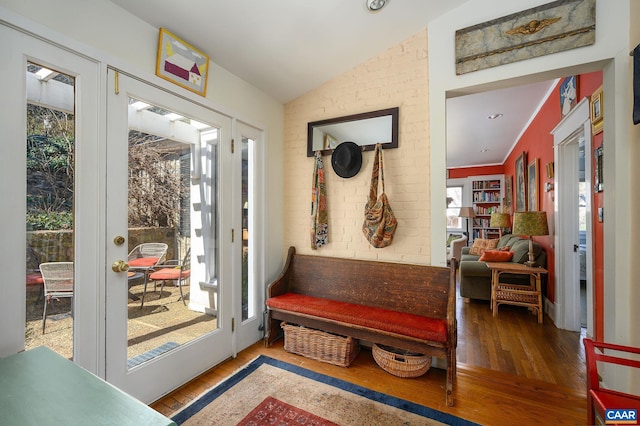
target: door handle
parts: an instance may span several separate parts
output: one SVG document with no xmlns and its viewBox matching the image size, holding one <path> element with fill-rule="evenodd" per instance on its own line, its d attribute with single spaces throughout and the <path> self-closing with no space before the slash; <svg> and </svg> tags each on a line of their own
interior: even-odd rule
<svg viewBox="0 0 640 426">
<path fill-rule="evenodd" d="M 118 273 L 122 272 L 126 272 L 130 269 L 128 263 L 122 260 L 116 260 L 112 265 L 112 269 L 113 271 Z"/>
<path fill-rule="evenodd" d="M 573 250 L 574 252 L 578 252 L 579 250 L 579 246 L 578 244 L 574 244 L 573 246 Z"/>
</svg>

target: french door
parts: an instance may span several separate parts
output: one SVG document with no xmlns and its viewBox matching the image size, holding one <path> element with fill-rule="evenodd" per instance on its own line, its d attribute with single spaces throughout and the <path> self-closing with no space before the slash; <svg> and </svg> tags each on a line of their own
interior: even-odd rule
<svg viewBox="0 0 640 426">
<path fill-rule="evenodd" d="M 0 358 L 39 345 L 45 345 L 145 402 L 154 400 L 261 338 L 264 283 L 263 216 L 257 213 L 264 202 L 264 165 L 255 159 L 263 157 L 263 132 L 187 99 L 107 68 L 98 61 L 0 22 L 0 38 L 7 43 L 2 64 L 0 121 L 3 153 L 0 157 L 0 197 L 2 204 L 0 259 L 3 266 L 3 296 L 0 301 Z M 44 262 L 73 262 L 73 298 L 43 297 L 38 265 Z M 167 248 L 156 263 L 175 260 L 172 270 L 188 264 L 177 279 L 158 279 L 159 267 L 130 264 L 129 255 L 135 245 L 154 243 Z M 45 329 L 42 322 L 44 302 L 48 302 Z M 41 223 L 44 231 L 32 224 Z"/>
<path fill-rule="evenodd" d="M 255 207 L 264 205 L 265 201 L 262 196 L 265 192 L 265 181 L 259 177 L 263 175 L 264 165 L 260 159 L 264 158 L 264 144 L 262 131 L 242 122 L 236 122 L 235 137 L 233 185 L 235 194 L 234 205 L 240 213 L 234 215 L 234 228 L 242 231 L 235 240 L 233 252 L 234 256 L 234 317 L 237 324 L 234 342 L 234 353 L 244 349 L 262 338 L 264 326 L 263 312 L 264 308 L 264 269 L 262 242 L 264 225 L 262 216 Z"/>
<path fill-rule="evenodd" d="M 230 183 L 233 167 L 231 118 L 111 69 L 108 71 L 107 132 L 106 315 L 106 380 L 145 402 L 150 402 L 232 355 L 232 259 L 233 187 Z M 148 255 L 129 254 L 134 248 L 149 243 L 166 247 L 166 251 Z M 183 262 L 189 265 L 180 279 L 162 279 L 162 273 L 175 273 Z M 162 265 L 172 260 L 172 268 L 163 270 Z"/>
<path fill-rule="evenodd" d="M 103 324 L 100 319 L 105 314 L 100 300 L 103 285 L 100 213 L 100 122 L 98 117 L 101 95 L 99 63 L 4 24 L 0 21 L 0 38 L 5 46 L 1 67 L 0 90 L 0 121 L 2 148 L 0 159 L 0 196 L 2 208 L 0 256 L 3 273 L 0 307 L 0 357 L 39 345 L 47 346 L 92 372 L 100 375 L 102 343 L 100 337 Z M 72 262 L 73 298 L 46 298 L 38 266 L 46 262 Z M 43 328 L 43 307 L 47 304 L 47 323 Z"/>
</svg>

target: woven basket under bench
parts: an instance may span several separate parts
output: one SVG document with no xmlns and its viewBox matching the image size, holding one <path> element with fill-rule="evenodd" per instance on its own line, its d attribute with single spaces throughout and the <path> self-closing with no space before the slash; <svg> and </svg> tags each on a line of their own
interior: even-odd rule
<svg viewBox="0 0 640 426">
<path fill-rule="evenodd" d="M 284 347 L 285 351 L 301 355 L 313 359 L 344 367 L 348 367 L 358 354 L 360 349 L 359 340 L 351 337 L 340 336 L 322 331 L 282 322 L 281 326 L 284 331 Z"/>
<path fill-rule="evenodd" d="M 418 377 L 426 373 L 432 365 L 431 357 L 378 344 L 372 345 L 372 352 L 374 359 L 379 366 L 389 373 L 402 378 L 413 378 Z"/>
</svg>

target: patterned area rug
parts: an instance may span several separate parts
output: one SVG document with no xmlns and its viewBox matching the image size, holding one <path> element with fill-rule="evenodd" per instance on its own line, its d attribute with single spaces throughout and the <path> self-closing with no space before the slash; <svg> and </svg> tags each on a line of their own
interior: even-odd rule
<svg viewBox="0 0 640 426">
<path fill-rule="evenodd" d="M 423 406 L 377 392 L 296 366 L 264 356 L 260 356 L 225 381 L 205 393 L 173 417 L 174 422 L 183 425 L 330 425 L 334 424 L 341 425 L 476 425 L 472 422 Z"/>
<path fill-rule="evenodd" d="M 301 425 L 338 426 L 334 423 L 301 409 L 290 405 L 271 397 L 268 397 L 252 411 L 238 424 L 244 426 L 281 425 L 286 425 L 290 424 Z"/>
</svg>

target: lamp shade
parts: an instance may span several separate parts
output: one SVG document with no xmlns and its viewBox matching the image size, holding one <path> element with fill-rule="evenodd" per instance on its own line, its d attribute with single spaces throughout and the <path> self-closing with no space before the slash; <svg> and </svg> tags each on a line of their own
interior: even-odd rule
<svg viewBox="0 0 640 426">
<path fill-rule="evenodd" d="M 509 228 L 510 226 L 510 215 L 507 213 L 493 213 L 491 214 L 490 223 L 490 227 L 497 228 Z"/>
<path fill-rule="evenodd" d="M 472 218 L 476 217 L 473 207 L 462 207 L 460 208 L 459 217 L 468 218 Z"/>
<path fill-rule="evenodd" d="M 513 234 L 517 235 L 538 236 L 549 235 L 546 212 L 544 211 L 531 211 L 529 212 L 514 212 L 513 230 Z"/>
</svg>

